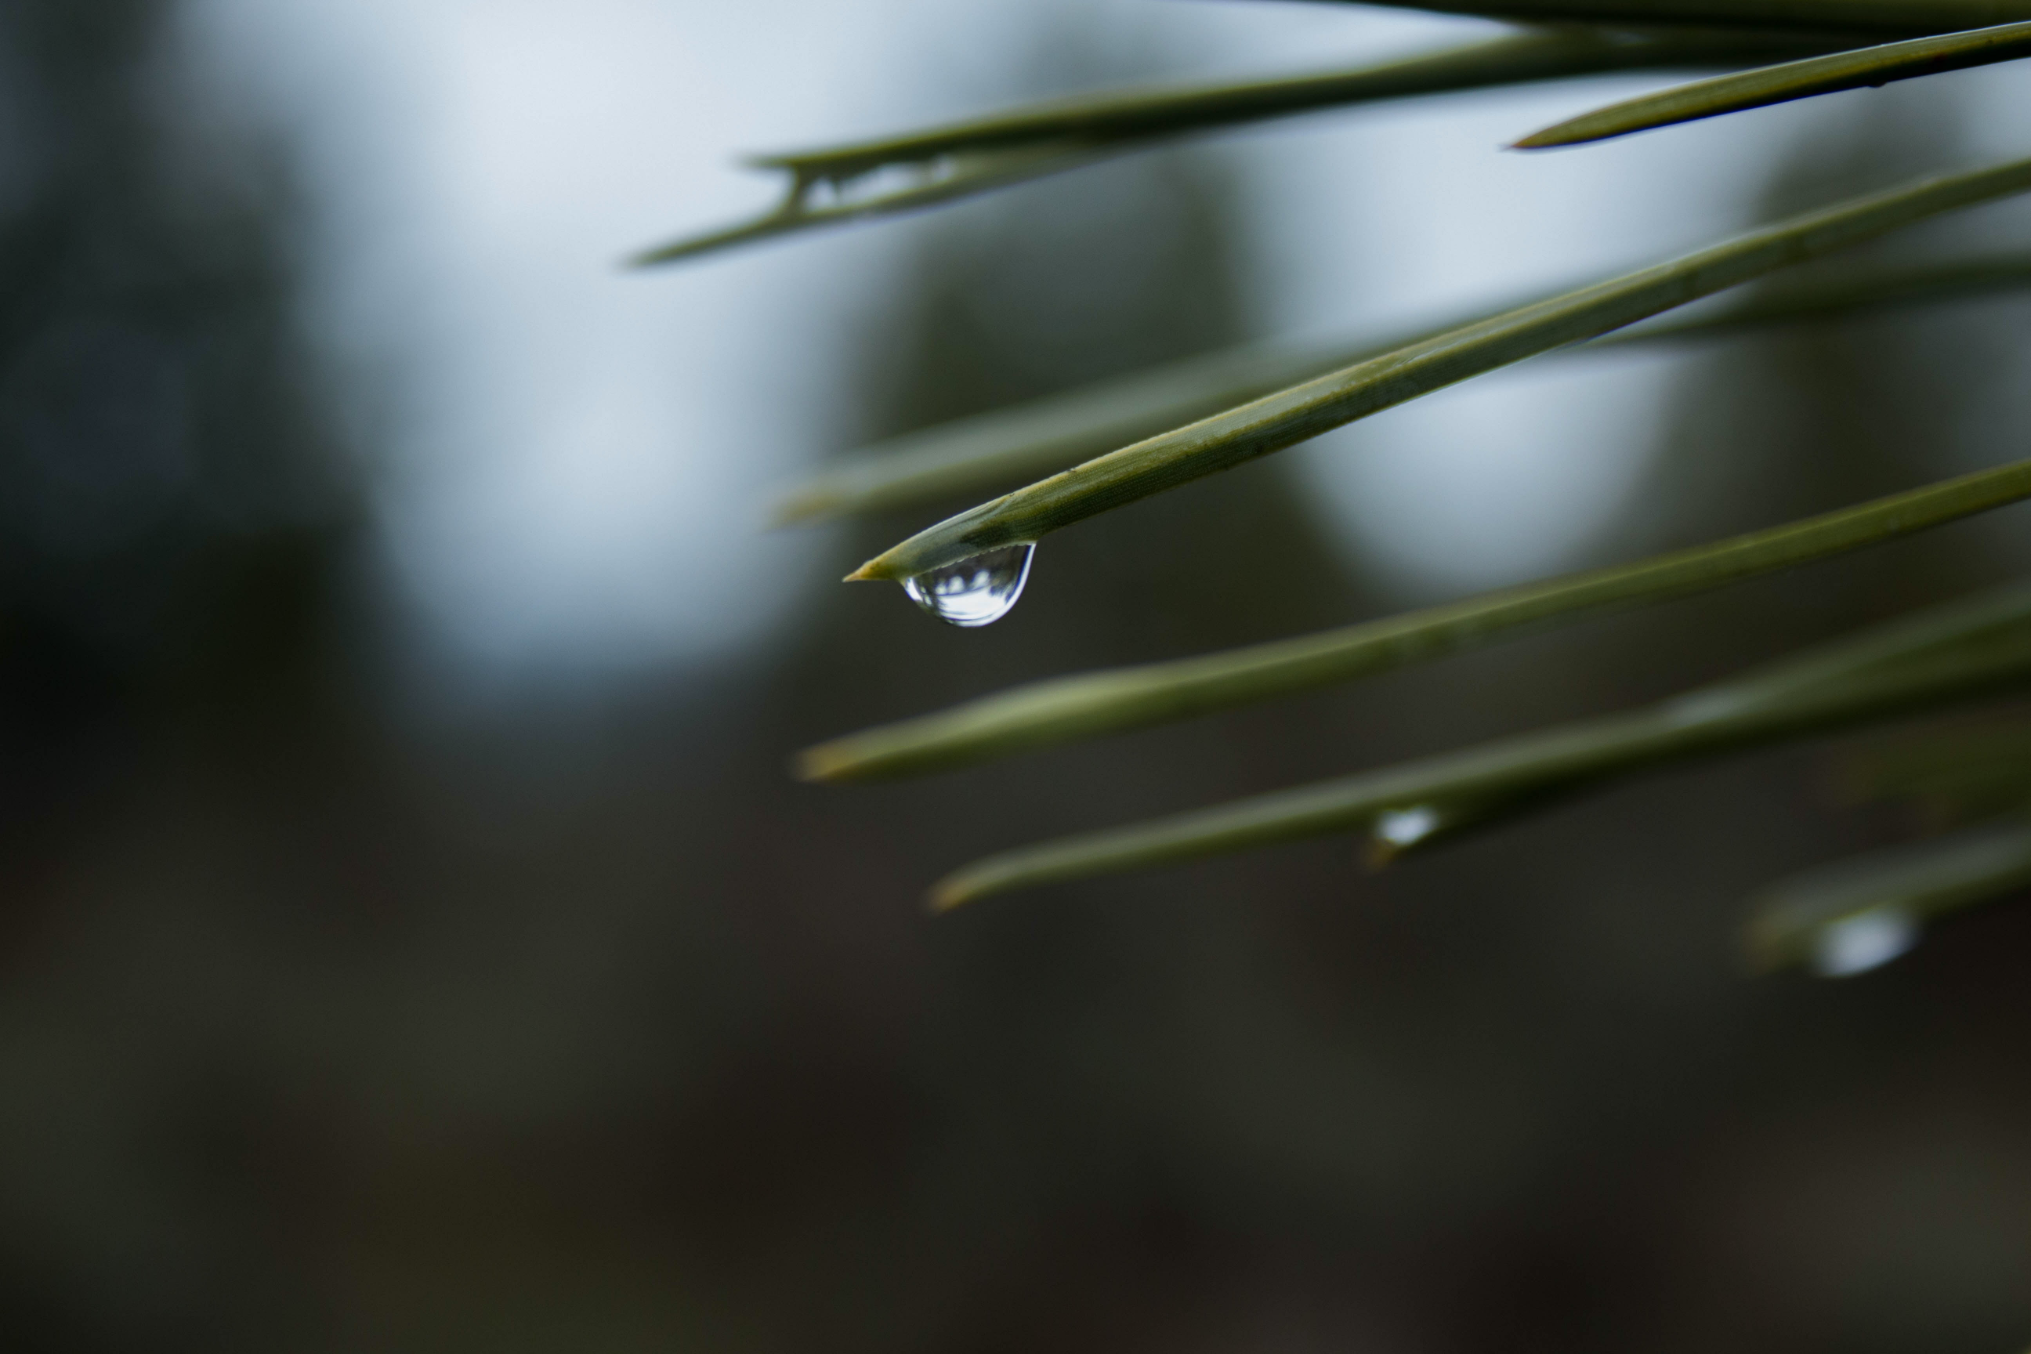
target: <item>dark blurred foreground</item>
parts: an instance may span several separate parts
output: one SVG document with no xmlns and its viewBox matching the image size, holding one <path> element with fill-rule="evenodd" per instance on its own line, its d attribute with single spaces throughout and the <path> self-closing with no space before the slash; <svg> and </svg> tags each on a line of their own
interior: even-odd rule
<svg viewBox="0 0 2031 1354">
<path fill-rule="evenodd" d="M 2002 574 L 1993 527 L 1964 528 L 1839 565 L 1267 710 L 918 784 L 838 791 L 793 786 L 780 768 L 803 742 L 1036 675 L 1289 633 L 1380 610 L 1270 465 L 1233 474 L 1051 542 L 1023 608 L 981 635 L 940 630 L 886 589 L 823 589 L 771 653 L 451 736 L 405 737 L 373 696 L 358 488 L 328 430 L 329 395 L 293 333 L 287 174 L 257 163 L 197 190 L 147 95 L 158 6 L 138 0 L 20 0 L 0 14 L 1 100 L 19 152 L 0 168 L 0 780 L 7 810 L 0 1005 L 0 1345 L 11 1350 L 1854 1350 L 2015 1351 L 2031 1336 L 2031 908 L 1996 907 L 1948 928 L 1890 969 L 1843 985 L 1742 978 L 1731 947 L 1742 898 L 1777 873 L 1908 831 L 1908 823 L 1829 804 L 1820 749 L 1651 781 L 1369 878 L 1346 841 L 1000 902 L 933 922 L 915 902 L 928 879 L 982 850 L 1358 767 L 1648 697 Z M 1188 154 L 1061 181 L 957 217 L 858 344 L 872 436 L 1244 337 L 1223 182 Z M 1603 549 L 1630 554 L 1856 499 L 2009 450 L 1936 418 L 2021 384 L 2022 309 L 1992 307 L 1780 337 L 1690 363 L 1644 516 Z M 1106 57 L 1044 45 L 1086 82 L 1123 75 Z M 910 524 L 888 521 L 841 543 L 841 563 Z M 1813 147 L 1804 161 L 1840 174 L 1842 147 Z"/>
</svg>

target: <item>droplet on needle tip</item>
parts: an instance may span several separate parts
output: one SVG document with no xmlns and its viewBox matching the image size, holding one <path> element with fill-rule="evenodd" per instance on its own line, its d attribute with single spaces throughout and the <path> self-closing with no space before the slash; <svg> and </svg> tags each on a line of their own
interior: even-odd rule
<svg viewBox="0 0 2031 1354">
<path fill-rule="evenodd" d="M 925 610 L 949 624 L 969 628 L 988 625 L 1008 614 L 1020 597 L 1028 576 L 1035 549 L 1034 543 L 1023 543 L 979 554 L 908 578 L 902 583 L 906 593 Z"/>
</svg>

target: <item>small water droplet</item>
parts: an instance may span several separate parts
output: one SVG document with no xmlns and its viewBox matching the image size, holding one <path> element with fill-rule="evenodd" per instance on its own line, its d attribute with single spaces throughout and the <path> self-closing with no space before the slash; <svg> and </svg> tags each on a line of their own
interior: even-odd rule
<svg viewBox="0 0 2031 1354">
<path fill-rule="evenodd" d="M 1374 836 L 1391 847 L 1406 848 L 1432 834 L 1441 825 L 1438 813 L 1428 805 L 1405 809 L 1388 810 L 1378 815 L 1373 826 Z"/>
<path fill-rule="evenodd" d="M 1832 978 L 1856 975 L 1884 965 L 1912 949 L 1919 939 L 1920 927 L 1913 915 L 1899 908 L 1881 908 L 1842 919 L 1820 929 L 1813 938 L 1809 964 L 1815 975 Z"/>
<path fill-rule="evenodd" d="M 926 610 L 950 624 L 968 628 L 988 625 L 1006 615 L 1019 599 L 1027 580 L 1035 548 L 1033 543 L 1024 543 L 983 553 L 906 579 L 903 585 L 908 595 Z"/>
<path fill-rule="evenodd" d="M 1429 804 L 1406 808 L 1383 810 L 1370 823 L 1365 862 L 1371 870 L 1378 870 L 1389 865 L 1405 852 L 1434 834 L 1444 825 L 1442 814 Z"/>
</svg>

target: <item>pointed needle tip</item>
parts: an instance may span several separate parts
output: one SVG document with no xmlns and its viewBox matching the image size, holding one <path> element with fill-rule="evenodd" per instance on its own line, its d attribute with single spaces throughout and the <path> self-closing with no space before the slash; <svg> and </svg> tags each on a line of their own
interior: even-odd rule
<svg viewBox="0 0 2031 1354">
<path fill-rule="evenodd" d="M 869 775 L 869 759 L 864 752 L 856 752 L 854 738 L 847 737 L 812 746 L 799 752 L 793 759 L 793 772 L 803 782 L 835 784 L 880 777 L 879 769 Z"/>
<path fill-rule="evenodd" d="M 878 562 L 872 559 L 844 577 L 843 582 L 870 581 L 880 581 L 887 577 L 886 573 L 877 569 Z"/>
</svg>

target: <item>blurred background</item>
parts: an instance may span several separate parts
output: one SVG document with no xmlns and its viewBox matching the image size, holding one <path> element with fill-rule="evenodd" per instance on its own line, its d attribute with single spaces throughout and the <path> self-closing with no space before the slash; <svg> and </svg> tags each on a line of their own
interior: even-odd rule
<svg viewBox="0 0 2031 1354">
<path fill-rule="evenodd" d="M 770 495 L 825 457 L 883 436 L 1239 340 L 1381 328 L 1662 256 L 1780 211 L 2008 148 L 2031 85 L 2003 66 L 1531 159 L 1498 144 L 1640 83 L 1620 80 L 1318 116 L 1123 160 L 949 209 L 638 276 L 614 265 L 629 250 L 760 207 L 772 190 L 728 160 L 1124 81 L 1319 67 L 1453 40 L 1479 25 L 1326 5 L 608 0 L 11 0 L 0 14 L 0 1198 L 0 1333 L 14 1350 L 1704 1350 L 2017 1352 L 2031 1336 L 2031 908 L 1971 913 L 1884 970 L 1842 983 L 1743 977 L 1734 948 L 1745 896 L 1775 875 L 1911 832 L 1908 820 L 1831 795 L 1825 745 L 1671 774 L 1367 876 L 1356 843 L 1331 841 L 925 916 L 922 887 L 983 850 L 1338 773 L 1653 697 L 2024 568 L 2022 509 L 1811 570 L 1268 708 L 912 784 L 818 789 L 784 773 L 800 745 L 1032 677 L 1261 639 L 1777 521 L 2023 454 L 2031 305 L 2010 300 L 1514 370 L 1053 538 L 1016 613 L 986 632 L 946 630 L 890 590 L 832 580 L 932 514 L 801 533 L 761 531 Z M 1987 209 L 1896 249 L 2022 240 L 2025 214 Z"/>
</svg>

